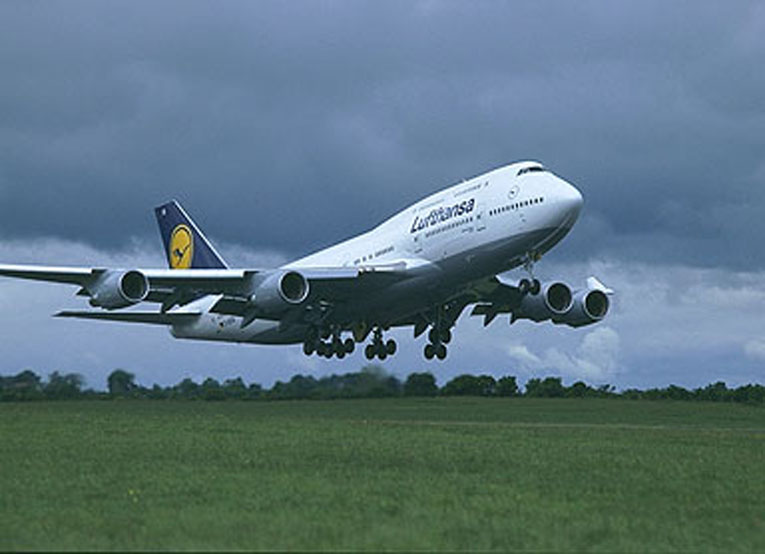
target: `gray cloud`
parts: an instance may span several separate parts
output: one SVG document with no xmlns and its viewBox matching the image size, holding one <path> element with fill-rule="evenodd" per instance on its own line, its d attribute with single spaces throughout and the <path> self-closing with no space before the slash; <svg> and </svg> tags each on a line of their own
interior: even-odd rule
<svg viewBox="0 0 765 554">
<path fill-rule="evenodd" d="M 567 257 L 626 252 L 649 261 L 670 258 L 701 265 L 764 266 L 765 254 L 733 248 L 752 233 L 765 233 L 763 180 L 764 79 L 756 63 L 765 52 L 765 13 L 759 3 L 741 3 L 735 11 L 713 2 L 626 4 L 555 2 L 469 5 L 462 3 L 327 3 L 227 2 L 225 8 L 204 2 L 128 3 L 69 2 L 65 4 L 5 3 L 0 9 L 0 68 L 5 86 L 0 94 L 0 192 L 0 232 L 6 237 L 58 236 L 119 249 L 135 234 L 144 240 L 154 233 L 148 208 L 172 196 L 183 200 L 220 240 L 274 248 L 296 255 L 359 232 L 433 190 L 517 158 L 538 158 L 581 186 L 588 199 L 587 215 L 608 233 L 608 241 L 585 235 L 570 242 Z"/>
</svg>

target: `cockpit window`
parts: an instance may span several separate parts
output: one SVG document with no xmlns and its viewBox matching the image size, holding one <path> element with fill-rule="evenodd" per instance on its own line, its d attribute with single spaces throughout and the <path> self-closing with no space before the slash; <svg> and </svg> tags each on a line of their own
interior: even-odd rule
<svg viewBox="0 0 765 554">
<path fill-rule="evenodd" d="M 541 166 L 530 166 L 521 169 L 518 171 L 517 176 L 520 176 L 524 174 L 535 172 L 546 172 L 545 168 Z"/>
</svg>

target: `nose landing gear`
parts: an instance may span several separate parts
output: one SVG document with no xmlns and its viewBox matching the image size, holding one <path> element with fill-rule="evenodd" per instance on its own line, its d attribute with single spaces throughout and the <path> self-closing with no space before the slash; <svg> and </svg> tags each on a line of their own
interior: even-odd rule
<svg viewBox="0 0 765 554">
<path fill-rule="evenodd" d="M 537 295 L 541 290 L 541 284 L 539 280 L 534 277 L 533 272 L 534 264 L 541 259 L 542 255 L 537 252 L 531 251 L 526 254 L 523 263 L 524 270 L 528 273 L 529 277 L 521 279 L 518 287 L 520 292 L 524 295 L 528 294 Z"/>
</svg>

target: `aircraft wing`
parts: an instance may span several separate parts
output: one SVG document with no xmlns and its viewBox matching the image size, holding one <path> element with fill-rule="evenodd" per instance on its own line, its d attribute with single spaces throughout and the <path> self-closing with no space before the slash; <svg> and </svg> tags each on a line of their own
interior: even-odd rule
<svg viewBox="0 0 765 554">
<path fill-rule="evenodd" d="M 25 279 L 82 285 L 103 271 L 95 268 L 69 267 L 40 266 L 28 265 L 0 265 L 0 275 L 5 276 Z"/>
<path fill-rule="evenodd" d="M 280 276 L 290 272 L 299 274 L 307 285 L 310 296 L 309 301 L 331 304 L 350 300 L 359 295 L 405 277 L 414 263 L 399 262 L 393 264 L 346 267 L 325 267 L 260 269 L 129 269 L 18 265 L 0 265 L 0 276 L 76 285 L 81 286 L 78 295 L 90 297 L 92 305 L 110 310 L 124 308 L 144 301 L 162 303 L 162 312 L 166 312 L 174 306 L 183 306 L 205 295 L 216 295 L 216 302 L 210 306 L 211 311 L 225 314 L 242 315 L 251 310 L 251 297 L 277 291 L 263 289 L 281 282 Z M 91 315 L 61 313 L 61 317 L 83 317 L 99 319 Z M 126 315 L 126 319 L 140 317 Z"/>
<path fill-rule="evenodd" d="M 89 311 L 60 311 L 54 317 L 88 319 L 93 320 L 127 322 L 166 325 L 177 323 L 182 323 L 192 320 L 201 315 L 201 312 L 168 313 L 144 311 L 139 312 L 135 311 L 117 312 Z"/>
</svg>

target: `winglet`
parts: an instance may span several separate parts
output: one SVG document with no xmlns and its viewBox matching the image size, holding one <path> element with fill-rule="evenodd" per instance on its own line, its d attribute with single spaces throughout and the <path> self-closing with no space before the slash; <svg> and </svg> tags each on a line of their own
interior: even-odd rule
<svg viewBox="0 0 765 554">
<path fill-rule="evenodd" d="M 172 269 L 226 269 L 227 265 L 194 222 L 183 209 L 177 201 L 173 200 L 155 208 L 155 214 L 159 227 L 169 266 Z"/>
</svg>

